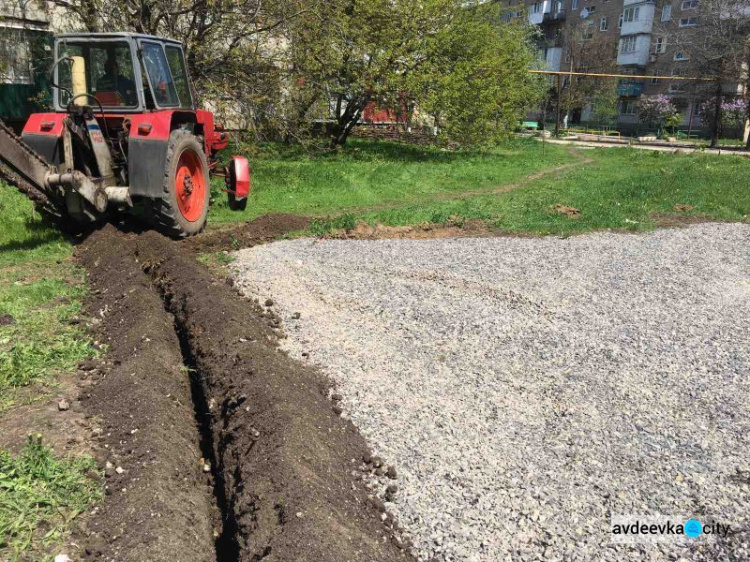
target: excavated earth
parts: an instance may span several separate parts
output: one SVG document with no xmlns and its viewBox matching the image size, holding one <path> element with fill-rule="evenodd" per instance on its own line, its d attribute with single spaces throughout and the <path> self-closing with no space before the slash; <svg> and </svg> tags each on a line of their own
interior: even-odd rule
<svg viewBox="0 0 750 562">
<path fill-rule="evenodd" d="M 106 474 L 106 499 L 76 538 L 87 559 L 127 561 L 365 561 L 413 560 L 410 546 L 372 487 L 370 472 L 376 470 L 366 443 L 352 423 L 342 418 L 328 378 L 291 358 L 279 348 L 279 339 L 285 337 L 271 308 L 242 298 L 232 287 L 196 262 L 192 252 L 226 242 L 220 236 L 198 244 L 175 243 L 155 233 L 125 234 L 108 225 L 88 237 L 77 249 L 78 260 L 87 269 L 92 293 L 89 311 L 99 324 L 99 338 L 109 346 L 105 360 L 88 366 L 96 375 L 81 397 L 86 412 L 95 425 L 93 433 Z M 274 237 L 298 226 L 282 218 L 251 225 L 242 246 Z"/>
</svg>

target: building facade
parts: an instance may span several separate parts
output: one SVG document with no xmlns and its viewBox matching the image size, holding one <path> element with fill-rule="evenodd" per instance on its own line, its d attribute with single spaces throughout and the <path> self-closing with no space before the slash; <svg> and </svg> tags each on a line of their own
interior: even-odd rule
<svg viewBox="0 0 750 562">
<path fill-rule="evenodd" d="M 700 112 L 701 106 L 708 96 L 706 82 L 678 80 L 683 77 L 699 77 L 701 72 L 681 38 L 690 35 L 692 41 L 701 34 L 700 0 L 520 0 L 499 0 L 505 9 L 505 22 L 521 17 L 538 27 L 541 68 L 549 70 L 634 75 L 633 79 L 596 79 L 587 77 L 581 80 L 608 80 L 616 90 L 617 102 L 616 124 L 620 130 L 634 130 L 641 126 L 637 115 L 638 101 L 641 97 L 662 94 L 671 98 L 683 117 L 679 128 L 698 133 L 704 129 Z M 566 110 L 570 122 L 586 124 L 591 113 L 590 99 L 576 111 Z M 727 96 L 741 94 L 739 74 L 735 84 L 725 84 L 724 91 Z M 634 76 L 661 76 L 666 78 L 639 78 Z"/>
<path fill-rule="evenodd" d="M 48 88 L 47 72 L 51 62 L 51 47 L 52 43 L 50 27 L 51 14 L 47 2 L 35 0 L 0 0 L 0 118 L 14 125 L 22 125 L 28 115 L 42 105 Z"/>
</svg>

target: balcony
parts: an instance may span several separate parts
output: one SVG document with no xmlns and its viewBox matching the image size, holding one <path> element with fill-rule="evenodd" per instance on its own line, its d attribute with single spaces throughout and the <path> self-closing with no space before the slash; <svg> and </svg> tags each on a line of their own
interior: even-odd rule
<svg viewBox="0 0 750 562">
<path fill-rule="evenodd" d="M 645 34 L 621 38 L 617 58 L 617 64 L 625 66 L 632 65 L 643 67 L 648 63 L 650 54 L 651 39 L 651 35 Z"/>
<path fill-rule="evenodd" d="M 552 6 L 552 0 L 541 0 L 530 6 L 529 5 L 528 20 L 531 25 L 541 25 L 545 20 L 545 16 L 549 16 Z"/>
<path fill-rule="evenodd" d="M 626 79 L 621 79 L 618 83 L 616 90 L 618 96 L 629 97 L 638 97 L 643 93 L 645 86 L 645 82 L 637 82 Z"/>
<path fill-rule="evenodd" d="M 543 18 L 542 24 L 550 24 L 561 23 L 566 20 L 566 10 L 562 10 L 552 13 L 544 13 Z"/>
<path fill-rule="evenodd" d="M 637 17 L 632 21 L 624 21 L 619 34 L 622 36 L 650 33 L 652 32 L 653 26 L 655 7 L 653 3 L 645 3 L 642 1 L 629 5 L 625 5 L 624 11 L 633 10 L 637 10 Z"/>
</svg>

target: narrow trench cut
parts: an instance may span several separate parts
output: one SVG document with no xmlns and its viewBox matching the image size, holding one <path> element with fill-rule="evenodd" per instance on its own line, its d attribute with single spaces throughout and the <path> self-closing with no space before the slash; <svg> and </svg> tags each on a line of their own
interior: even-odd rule
<svg viewBox="0 0 750 562">
<path fill-rule="evenodd" d="M 237 538 L 238 525 L 232 505 L 226 494 L 223 463 L 221 459 L 221 452 L 217 446 L 214 437 L 214 422 L 209 394 L 205 376 L 198 368 L 191 348 L 187 331 L 179 320 L 179 315 L 175 313 L 171 296 L 160 286 L 159 293 L 163 300 L 165 311 L 174 319 L 174 329 L 179 341 L 183 363 L 189 374 L 192 401 L 201 452 L 205 462 L 209 464 L 213 492 L 211 500 L 218 531 L 214 541 L 217 562 L 240 562 L 240 547 Z"/>
</svg>

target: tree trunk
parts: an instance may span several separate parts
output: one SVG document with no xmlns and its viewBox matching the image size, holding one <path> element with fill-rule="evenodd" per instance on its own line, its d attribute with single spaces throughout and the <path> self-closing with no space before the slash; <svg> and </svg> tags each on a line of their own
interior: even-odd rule
<svg viewBox="0 0 750 562">
<path fill-rule="evenodd" d="M 710 148 L 717 148 L 718 146 L 721 127 L 721 122 L 722 118 L 721 114 L 722 96 L 722 86 L 721 79 L 719 78 L 716 91 L 714 116 L 711 128 L 711 137 Z"/>
</svg>

